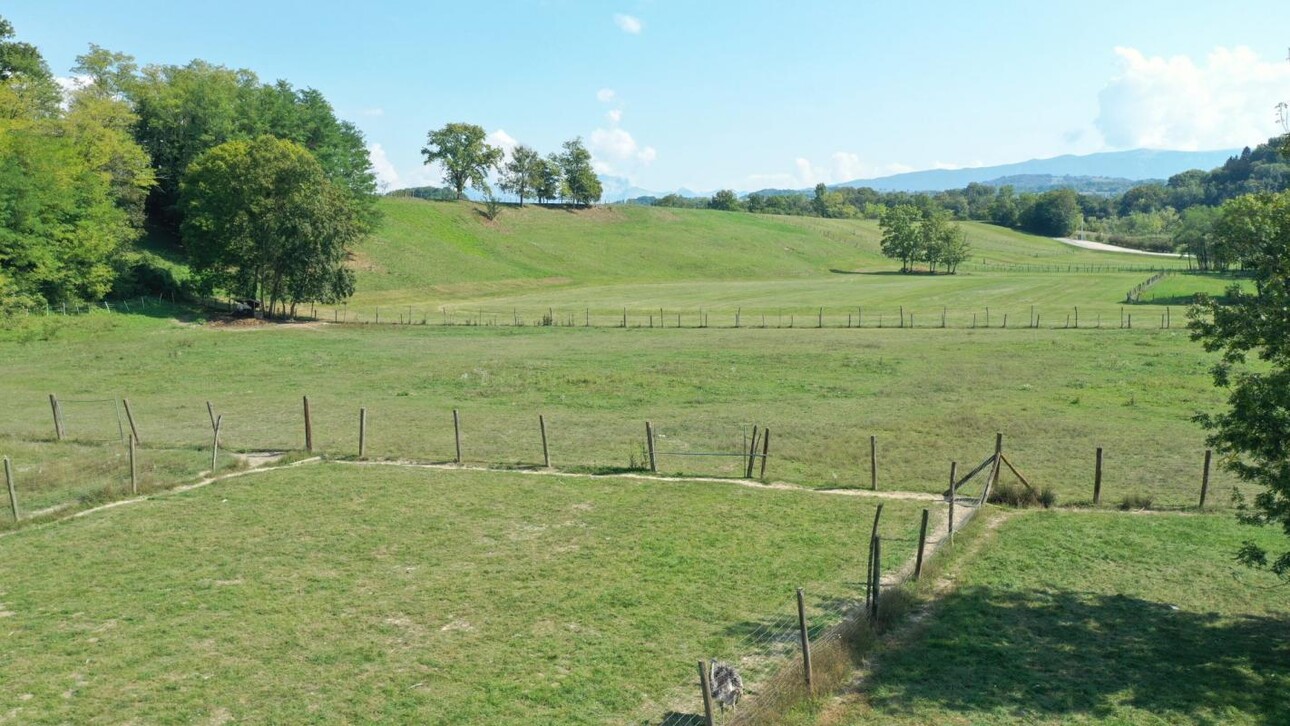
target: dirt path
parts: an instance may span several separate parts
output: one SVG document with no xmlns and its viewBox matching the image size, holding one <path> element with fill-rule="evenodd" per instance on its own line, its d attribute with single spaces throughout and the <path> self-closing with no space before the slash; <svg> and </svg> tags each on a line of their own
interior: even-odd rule
<svg viewBox="0 0 1290 726">
<path fill-rule="evenodd" d="M 1100 251 L 1125 253 L 1157 257 L 1179 258 L 1179 254 L 1171 253 L 1153 252 L 1092 241 L 1071 238 L 1059 237 L 1053 239 L 1065 244 L 1086 249 Z"/>
<path fill-rule="evenodd" d="M 420 462 L 407 460 L 369 461 L 355 461 L 339 460 L 332 463 L 360 466 L 387 466 L 448 471 L 466 471 L 593 479 L 622 478 L 651 481 L 682 483 L 698 482 L 731 484 L 754 489 L 798 492 L 825 495 L 881 499 L 944 502 L 944 497 L 936 494 L 904 491 L 877 491 L 857 489 L 843 489 L 813 488 L 782 482 L 761 483 L 754 480 L 713 477 L 671 477 L 648 474 L 632 473 L 599 474 L 576 472 L 568 472 L 552 469 L 511 469 L 480 466 Z"/>
<path fill-rule="evenodd" d="M 997 538 L 997 530 L 1004 522 L 1019 514 L 1018 510 L 992 508 L 981 513 L 981 530 L 968 540 L 958 552 L 955 560 L 951 566 L 938 574 L 931 584 L 928 599 L 912 611 L 895 627 L 882 635 L 872 653 L 856 671 L 852 680 L 841 693 L 828 700 L 822 708 L 816 722 L 817 726 L 836 726 L 847 722 L 855 709 L 863 707 L 869 682 L 877 667 L 883 653 L 907 647 L 923 634 L 928 620 L 933 617 L 942 599 L 954 590 L 959 574 L 980 552 Z"/>
</svg>

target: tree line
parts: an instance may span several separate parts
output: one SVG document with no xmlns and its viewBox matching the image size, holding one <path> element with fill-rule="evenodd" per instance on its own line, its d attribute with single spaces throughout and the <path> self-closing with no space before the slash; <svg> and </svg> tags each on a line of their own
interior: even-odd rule
<svg viewBox="0 0 1290 726">
<path fill-rule="evenodd" d="M 690 198 L 672 194 L 657 198 L 647 197 L 637 200 L 654 206 L 696 208 L 833 218 L 861 218 L 877 220 L 893 207 L 914 206 L 925 214 L 937 209 L 957 220 L 983 221 L 1043 236 L 1069 236 L 1078 232 L 1115 244 L 1154 251 L 1189 253 L 1202 270 L 1225 270 L 1239 259 L 1212 229 L 1220 204 L 1244 195 L 1290 190 L 1290 163 L 1282 153 L 1283 139 L 1277 137 L 1253 149 L 1247 148 L 1213 171 L 1191 170 L 1174 175 L 1164 182 L 1143 182 L 1119 194 L 1078 193 L 1070 189 L 1018 193 L 1012 186 L 972 183 L 963 188 L 932 193 L 882 192 L 869 188 L 816 186 L 812 194 L 797 192 L 761 192 L 741 196 L 726 188 L 707 198 Z"/>
<path fill-rule="evenodd" d="M 499 189 L 518 197 L 521 208 L 526 199 L 534 198 L 541 204 L 562 200 L 584 207 L 600 201 L 604 189 L 591 163 L 591 156 L 580 136 L 565 142 L 560 153 L 552 153 L 544 157 L 528 145 L 516 145 L 507 160 L 504 149 L 488 144 L 484 129 L 478 125 L 456 122 L 429 132 L 422 153 L 426 164 L 439 163 L 444 169 L 443 179 L 458 200 L 464 198 L 465 190 L 471 188 L 483 193 L 490 202 L 494 199 L 489 177 L 496 172 Z M 420 188 L 416 190 L 399 190 L 396 194 L 434 199 L 444 197 L 432 188 Z"/>
<path fill-rule="evenodd" d="M 37 48 L 16 39 L 13 25 L 0 17 L 0 309 L 100 299 L 110 293 L 129 295 L 156 292 L 207 294 L 216 291 L 253 300 L 266 310 L 287 310 L 305 301 L 337 301 L 353 293 L 353 275 L 344 265 L 351 247 L 378 224 L 375 181 L 363 136 L 353 124 L 339 119 L 321 92 L 296 88 L 285 81 L 261 83 L 254 73 L 195 60 L 185 65 L 137 65 L 132 57 L 92 45 L 71 70 L 81 82 L 66 91 L 57 83 Z M 163 257 L 136 244 L 146 232 L 173 245 L 193 275 L 183 280 Z"/>
</svg>

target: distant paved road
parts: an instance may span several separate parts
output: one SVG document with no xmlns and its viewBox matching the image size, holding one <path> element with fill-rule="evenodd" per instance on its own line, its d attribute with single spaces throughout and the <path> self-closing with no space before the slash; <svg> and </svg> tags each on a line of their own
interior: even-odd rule
<svg viewBox="0 0 1290 726">
<path fill-rule="evenodd" d="M 1151 252 L 1097 242 L 1084 240 L 1080 240 L 1069 238 L 1053 238 L 1058 241 L 1066 244 L 1087 249 L 1102 251 L 1126 253 L 1151 256 L 1176 258 L 1180 256 L 1175 253 L 1171 253 Z"/>
</svg>

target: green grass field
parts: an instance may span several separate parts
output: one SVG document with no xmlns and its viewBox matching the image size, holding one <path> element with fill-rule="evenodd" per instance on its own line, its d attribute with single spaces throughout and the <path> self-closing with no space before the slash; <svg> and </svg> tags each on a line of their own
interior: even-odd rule
<svg viewBox="0 0 1290 726">
<path fill-rule="evenodd" d="M 699 694 L 690 684 L 696 659 L 734 656 L 745 631 L 791 601 L 793 586 L 806 586 L 813 599 L 854 598 L 863 574 L 872 500 L 801 492 L 755 491 L 734 485 L 393 469 L 330 464 L 251 475 L 0 538 L 0 615 L 5 643 L 0 652 L 0 715 L 20 723 L 368 722 L 437 723 L 642 723 L 677 708 L 693 713 Z M 911 537 L 918 512 L 913 503 L 887 502 L 884 531 Z"/>
<path fill-rule="evenodd" d="M 943 599 L 909 644 L 880 654 L 877 669 L 863 689 L 861 702 L 828 716 L 827 724 L 982 724 L 1277 724 L 1290 722 L 1290 653 L 1284 637 L 1288 622 L 1284 585 L 1271 575 L 1245 569 L 1233 561 L 1233 551 L 1247 538 L 1275 547 L 1284 540 L 1279 532 L 1241 526 L 1228 517 L 1148 516 L 1048 512 L 1016 516 L 1001 526 L 994 541 L 958 576 L 957 589 Z"/>
<path fill-rule="evenodd" d="M 340 457 L 357 454 L 358 409 L 369 409 L 368 456 L 443 461 L 454 458 L 451 409 L 461 410 L 466 461 L 512 467 L 542 463 L 537 415 L 547 417 L 553 466 L 564 469 L 611 471 L 645 464 L 644 421 L 658 428 L 661 472 L 734 477 L 743 474 L 739 458 L 672 457 L 663 452 L 735 452 L 754 423 L 773 431 L 767 478 L 820 488 L 869 486 L 868 436 L 879 436 L 880 488 L 942 492 L 951 461 L 973 466 L 991 451 L 996 430 L 1005 433 L 1009 457 L 1036 485 L 1054 487 L 1065 504 L 1090 501 L 1095 448 L 1106 449 L 1104 503 L 1113 504 L 1128 494 L 1151 495 L 1158 506 L 1186 506 L 1197 501 L 1204 443 L 1191 415 L 1223 405 L 1206 372 L 1209 357 L 1181 331 L 1003 330 L 679 330 L 346 326 L 213 328 L 139 316 L 53 317 L 50 340 L 27 340 L 13 330 L 0 340 L 7 375 L 0 380 L 0 394 L 9 404 L 0 420 L 0 435 L 20 440 L 48 439 L 53 435 L 47 392 L 72 400 L 130 397 L 146 448 L 207 449 L 212 438 L 205 400 L 224 416 L 222 445 L 240 451 L 298 449 L 304 445 L 300 396 L 311 396 L 319 452 Z M 113 457 L 121 454 L 112 404 L 65 405 L 69 434 L 106 438 Z M 1216 471 L 1210 503 L 1226 505 L 1232 480 Z"/>
<path fill-rule="evenodd" d="M 683 325 L 697 324 L 700 308 L 709 312 L 709 324 L 732 325 L 738 308 L 747 313 L 743 325 L 759 324 L 761 315 L 810 315 L 812 325 L 823 306 L 830 325 L 843 326 L 849 313 L 862 316 L 869 307 L 869 325 L 876 325 L 880 313 L 893 325 L 902 304 L 924 327 L 938 322 L 945 307 L 954 315 L 950 324 L 969 325 L 973 314 L 994 307 L 993 325 L 1000 325 L 1007 311 L 1014 326 L 1023 324 L 1035 304 L 1042 323 L 1056 324 L 1081 305 L 1087 326 L 1099 315 L 1118 326 L 1118 305 L 1126 292 L 1150 273 L 1110 269 L 1158 267 L 1186 268 L 1183 260 L 1090 251 L 984 224 L 965 223 L 974 258 L 959 276 L 898 275 L 895 265 L 879 253 L 880 232 L 873 221 L 833 220 L 626 206 L 578 210 L 531 207 L 507 209 L 494 223 L 486 221 L 471 204 L 391 199 L 381 202 L 387 219 L 381 231 L 359 250 L 356 262 L 359 292 L 345 314 L 371 322 L 382 305 L 385 319 L 447 319 L 511 322 L 516 315 L 529 323 L 553 308 L 559 321 L 571 316 L 579 323 L 612 324 L 627 306 L 635 324 L 646 324 L 647 316 L 661 308 L 670 325 L 681 312 Z M 979 264 L 1094 269 L 1098 272 L 989 272 Z"/>
<path fill-rule="evenodd" d="M 742 451 L 753 425 L 772 430 L 766 479 L 818 490 L 869 487 L 869 436 L 878 436 L 879 489 L 927 494 L 945 490 L 951 460 L 964 472 L 989 455 L 1000 431 L 1008 458 L 1063 505 L 1090 505 L 1096 448 L 1105 448 L 1104 507 L 1136 495 L 1165 510 L 1196 507 L 1205 442 L 1192 416 L 1225 405 L 1207 372 L 1214 359 L 1187 337 L 1185 304 L 1196 292 L 1219 293 L 1233 278 L 1177 273 L 1156 284 L 1141 304 L 1121 302 L 1158 265 L 1183 270 L 1186 261 L 1092 252 L 986 225 L 966 224 L 975 259 L 958 276 L 901 275 L 879 254 L 874 223 L 631 207 L 507 210 L 492 224 L 468 205 L 385 199 L 386 225 L 356 256 L 360 294 L 342 311 L 320 310 L 318 318 L 453 325 L 241 324 L 209 310 L 136 300 L 130 314 L 36 315 L 0 319 L 0 454 L 12 457 L 24 514 L 60 508 L 0 539 L 0 620 L 6 627 L 0 717 L 24 722 L 375 721 L 526 723 L 693 723 L 693 667 L 701 656 L 744 658 L 749 634 L 793 619 L 792 586 L 835 605 L 857 596 L 874 499 L 703 482 L 573 476 L 638 472 L 646 467 L 645 421 L 656 427 L 660 474 L 741 479 L 742 458 L 680 455 Z M 1277 604 L 1227 563 L 1241 535 L 1226 518 L 1062 514 L 1017 518 L 946 608 L 950 625 L 984 614 L 1029 623 L 1070 610 L 1080 626 L 1012 633 L 976 667 L 1005 685 L 1005 691 L 939 691 L 920 680 L 884 684 L 855 722 L 1130 722 L 1250 721 L 1284 712 L 1245 696 L 1249 658 L 1264 658 L 1250 641 Z M 311 398 L 316 452 L 330 460 L 357 457 L 359 407 L 368 410 L 367 458 L 442 463 L 454 459 L 453 408 L 461 411 L 463 460 L 496 469 L 540 469 L 539 414 L 546 419 L 555 474 L 420 470 L 329 463 L 239 478 L 60 523 L 46 521 L 126 495 L 128 476 L 118 398 L 129 397 L 139 425 L 144 494 L 201 479 L 210 468 L 208 400 L 222 420 L 220 472 L 244 466 L 238 454 L 303 448 L 302 395 Z M 1031 691 L 1006 656 L 1036 660 L 1053 648 L 1069 661 L 1044 679 L 1059 697 L 1023 706 Z M 1210 669 L 1214 684 L 1191 701 L 1148 662 L 1159 657 Z M 883 532 L 906 549 L 922 501 L 889 501 Z M 1090 663 L 1125 679 L 1144 677 L 1167 696 L 1141 696 L 1100 675 L 1090 691 L 1076 677 Z M 1125 666 L 1076 659 L 1065 639 L 1129 649 Z M 1187 571 L 1199 586 L 1233 576 L 1229 601 L 1178 590 Z M 48 394 L 61 398 L 70 441 L 54 442 Z M 1231 475 L 1215 470 L 1209 506 L 1230 507 Z M 1157 602 L 1174 602 L 1189 619 L 1176 631 L 1159 625 Z M 1222 661 L 1202 666 L 1194 655 L 1225 637 Z M 1088 622 L 1104 618 L 1125 633 L 1099 634 Z M 812 612 L 814 626 L 837 612 Z"/>
</svg>

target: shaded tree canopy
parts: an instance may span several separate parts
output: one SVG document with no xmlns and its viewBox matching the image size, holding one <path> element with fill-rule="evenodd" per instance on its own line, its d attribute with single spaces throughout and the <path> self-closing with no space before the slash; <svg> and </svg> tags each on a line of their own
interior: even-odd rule
<svg viewBox="0 0 1290 726">
<path fill-rule="evenodd" d="M 1223 303 L 1205 297 L 1191 312 L 1192 337 L 1221 356 L 1213 368 L 1214 384 L 1229 390 L 1228 409 L 1218 414 L 1200 413 L 1196 419 L 1211 432 L 1207 441 L 1225 458 L 1225 465 L 1242 480 L 1261 486 L 1252 503 L 1240 502 L 1241 516 L 1247 523 L 1278 526 L 1290 537 L 1290 192 L 1242 196 L 1224 204 L 1212 231 L 1218 243 L 1230 249 L 1254 277 L 1253 293 L 1236 286 L 1229 288 Z M 1248 542 L 1239 555 L 1248 564 L 1269 567 L 1283 577 L 1290 576 L 1290 550 L 1272 554 Z M 1255 356 L 1260 363 L 1250 364 L 1248 357 Z"/>
<path fill-rule="evenodd" d="M 360 213 L 342 188 L 328 180 L 320 162 L 299 144 L 267 135 L 251 140 L 230 141 L 208 150 L 191 163 L 180 187 L 184 237 L 189 246 L 192 264 L 207 291 L 218 288 L 259 300 L 267 310 L 313 301 L 334 303 L 353 295 L 353 273 L 343 265 L 349 250 L 365 231 Z"/>
</svg>

